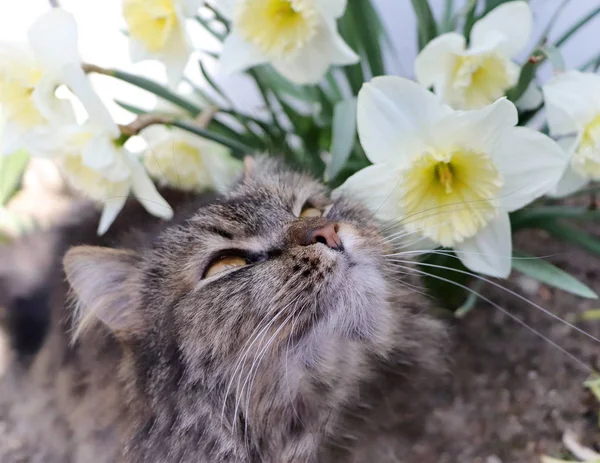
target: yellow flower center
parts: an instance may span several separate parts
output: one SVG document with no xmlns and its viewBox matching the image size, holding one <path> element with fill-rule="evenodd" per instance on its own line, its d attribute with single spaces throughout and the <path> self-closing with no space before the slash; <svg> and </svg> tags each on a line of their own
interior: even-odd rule
<svg viewBox="0 0 600 463">
<path fill-rule="evenodd" d="M 15 123 L 24 129 L 28 129 L 45 122 L 44 118 L 34 104 L 32 97 L 35 87 L 41 78 L 41 73 L 38 69 L 27 70 L 25 77 L 20 79 L 11 77 L 0 73 L 0 103 L 3 112 L 8 120 Z"/>
<path fill-rule="evenodd" d="M 450 247 L 473 236 L 496 216 L 498 207 L 498 193 L 504 183 L 490 156 L 482 152 L 464 149 L 457 149 L 444 153 L 425 153 L 417 157 L 401 174 L 399 193 L 401 206 L 405 217 L 405 228 L 411 232 L 417 232 L 443 246 Z"/>
<path fill-rule="evenodd" d="M 171 140 L 151 146 L 147 154 L 144 159 L 144 163 L 150 175 L 156 179 L 163 185 L 170 185 L 188 191 L 201 191 L 211 187 L 213 182 L 207 170 L 199 148 L 191 145 L 181 140 L 172 141 Z"/>
<path fill-rule="evenodd" d="M 586 125 L 579 145 L 572 159 L 572 165 L 575 170 L 582 175 L 593 180 L 600 180 L 600 114 L 598 114 Z"/>
<path fill-rule="evenodd" d="M 452 91 L 449 104 L 458 109 L 479 109 L 495 101 L 506 94 L 506 90 L 516 85 L 516 76 L 511 75 L 506 65 L 505 59 L 492 53 L 477 55 L 462 55 L 457 58 L 454 66 L 450 84 Z"/>
<path fill-rule="evenodd" d="M 122 9 L 123 15 L 128 26 L 130 35 L 135 39 L 143 43 L 149 52 L 159 52 L 163 50 L 178 24 L 178 20 L 173 2 L 173 0 L 123 0 Z"/>
<path fill-rule="evenodd" d="M 313 6 L 307 0 L 241 0 L 238 5 L 234 21 L 234 26 L 246 40 L 254 44 L 266 55 L 277 58 L 283 58 L 300 49 L 313 38 L 317 30 L 317 13 Z"/>
<path fill-rule="evenodd" d="M 82 192 L 94 200 L 101 202 L 111 198 L 122 197 L 128 195 L 130 186 L 128 180 L 116 182 L 111 181 L 105 177 L 99 172 L 83 164 L 83 160 L 80 154 L 71 154 L 62 158 L 59 163 L 61 170 L 68 181 L 75 189 Z"/>
</svg>

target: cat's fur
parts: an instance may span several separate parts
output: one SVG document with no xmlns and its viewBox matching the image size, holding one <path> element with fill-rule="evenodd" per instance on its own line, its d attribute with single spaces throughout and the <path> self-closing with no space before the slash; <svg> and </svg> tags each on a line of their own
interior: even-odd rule
<svg viewBox="0 0 600 463">
<path fill-rule="evenodd" d="M 372 462 L 401 461 L 401 450 L 427 409 L 421 399 L 443 367 L 441 349 L 446 339 L 441 325 L 424 314 L 427 303 L 400 283 L 408 277 L 394 271 L 383 257 L 392 250 L 365 209 L 343 198 L 332 202 L 325 188 L 306 176 L 286 170 L 276 162 L 261 158 L 230 195 L 210 200 L 171 195 L 168 199 L 177 211 L 174 223 L 152 225 L 138 206 L 129 204 L 105 238 L 94 237 L 95 213 L 79 211 L 85 218 L 34 240 L 54 252 L 37 266 L 42 277 L 19 285 L 9 282 L 12 310 L 27 304 L 42 312 L 46 304 L 52 318 L 47 336 L 37 355 L 19 353 L 2 388 L 12 404 L 12 417 L 20 426 L 33 454 L 30 461 L 68 462 Z M 201 279 L 215 250 L 244 249 L 259 257 L 255 263 L 213 278 Z M 328 223 L 337 223 L 343 251 L 305 241 L 306 234 Z M 325 218 L 298 218 L 304 203 L 327 211 Z M 75 244 L 110 246 L 71 248 L 64 261 L 75 302 L 68 304 L 69 287 L 60 266 L 65 252 Z M 38 300 L 22 299 L 39 291 L 49 296 Z M 16 330 L 14 342 L 31 335 Z M 13 261 L 28 258 L 12 250 Z M 5 267 L 15 268 L 6 257 Z"/>
</svg>

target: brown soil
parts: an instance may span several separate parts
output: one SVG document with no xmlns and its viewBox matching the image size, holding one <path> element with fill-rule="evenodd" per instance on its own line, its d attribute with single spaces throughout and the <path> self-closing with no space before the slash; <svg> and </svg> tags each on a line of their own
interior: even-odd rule
<svg viewBox="0 0 600 463">
<path fill-rule="evenodd" d="M 485 302 L 480 302 L 464 319 L 454 322 L 455 347 L 451 355 L 452 362 L 449 389 L 440 392 L 439 403 L 429 424 L 427 434 L 414 448 L 406 463 L 538 463 L 540 454 L 564 456 L 561 440 L 564 430 L 572 430 L 590 447 L 600 445 L 600 430 L 598 416 L 600 405 L 581 384 L 588 378 L 588 372 L 550 343 Z M 506 292 L 487 285 L 482 290 L 485 295 L 594 369 L 600 369 L 600 343 L 588 338 Z M 600 294 L 600 258 L 550 238 L 540 231 L 521 233 L 516 240 L 517 246 L 536 256 L 551 256 L 548 260 L 577 277 Z M 600 302 L 580 298 L 539 284 L 527 297 L 562 318 L 576 323 L 578 327 L 600 338 L 600 320 L 577 323 L 578 315 L 589 309 L 600 307 Z M 531 284 L 514 274 L 506 287 L 523 295 Z"/>
</svg>

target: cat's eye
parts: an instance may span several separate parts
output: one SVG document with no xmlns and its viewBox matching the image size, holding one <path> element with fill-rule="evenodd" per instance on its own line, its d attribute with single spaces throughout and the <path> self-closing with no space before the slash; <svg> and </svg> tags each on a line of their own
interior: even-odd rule
<svg viewBox="0 0 600 463">
<path fill-rule="evenodd" d="M 223 256 L 219 258 L 212 261 L 209 265 L 205 273 L 203 278 L 205 279 L 227 271 L 246 266 L 250 263 L 248 261 L 246 258 L 238 256 Z"/>
<path fill-rule="evenodd" d="M 314 207 L 310 206 L 305 206 L 301 212 L 300 217 L 310 218 L 311 217 L 319 217 L 323 216 L 323 211 Z"/>
</svg>

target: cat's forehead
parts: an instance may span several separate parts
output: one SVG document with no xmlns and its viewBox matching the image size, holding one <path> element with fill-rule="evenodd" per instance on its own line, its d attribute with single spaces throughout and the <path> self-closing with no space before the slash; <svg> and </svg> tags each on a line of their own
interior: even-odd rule
<svg viewBox="0 0 600 463">
<path fill-rule="evenodd" d="M 245 236 L 267 234 L 282 225 L 298 216 L 304 206 L 308 204 L 312 206 L 323 207 L 330 202 L 327 189 L 321 184 L 302 174 L 283 172 L 263 176 L 258 181 L 254 180 L 244 183 L 227 195 L 215 202 L 199 210 L 192 219 L 191 223 L 208 233 L 227 234 Z"/>
</svg>

